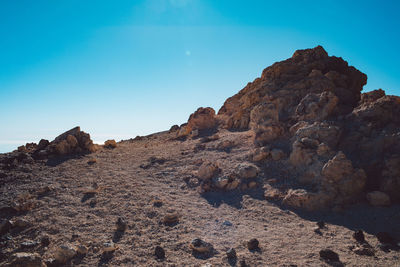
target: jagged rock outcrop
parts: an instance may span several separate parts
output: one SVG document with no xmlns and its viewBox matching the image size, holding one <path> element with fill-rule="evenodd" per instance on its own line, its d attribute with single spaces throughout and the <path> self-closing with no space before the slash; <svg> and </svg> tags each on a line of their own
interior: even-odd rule
<svg viewBox="0 0 400 267">
<path fill-rule="evenodd" d="M 51 142 L 46 146 L 45 150 L 48 155 L 66 155 L 73 154 L 86 153 L 95 152 L 96 148 L 91 139 L 89 134 L 81 131 L 79 126 L 78 126 L 62 134 L 57 137 Z"/>
<path fill-rule="evenodd" d="M 185 137 L 191 135 L 194 137 L 201 135 L 208 132 L 209 133 L 216 129 L 218 123 L 215 112 L 214 108 L 208 107 L 204 108 L 200 107 L 195 112 L 191 114 L 188 120 L 187 124 L 182 124 L 177 134 L 178 137 Z"/>
<path fill-rule="evenodd" d="M 290 123 L 299 119 L 322 120 L 332 115 L 341 115 L 349 113 L 357 104 L 360 99 L 360 93 L 367 80 L 367 76 L 349 65 L 343 59 L 336 57 L 330 57 L 322 47 L 319 46 L 315 48 L 296 51 L 291 58 L 274 64 L 263 71 L 262 75 L 244 88 L 237 94 L 227 99 L 217 114 L 224 117 L 226 128 L 245 130 L 251 126 L 252 112 L 258 112 L 259 105 L 266 106 L 272 116 L 268 116 L 269 124 L 284 123 Z"/>
<path fill-rule="evenodd" d="M 341 58 L 329 55 L 320 45 L 314 48 L 296 51 L 291 58 L 274 64 L 263 71 L 261 77 L 248 84 L 237 94 L 227 99 L 215 117 L 213 112 L 200 109 L 193 114 L 189 120 L 186 131 L 195 129 L 194 125 L 206 125 L 202 128 L 215 127 L 217 120 L 221 126 L 230 130 L 253 131 L 255 149 L 249 157 L 250 161 L 256 162 L 261 167 L 268 161 L 277 161 L 288 166 L 288 170 L 300 188 L 288 191 L 283 201 L 287 205 L 311 210 L 344 205 L 366 198 L 368 192 L 379 191 L 390 197 L 386 202 L 400 201 L 400 106 L 400 98 L 396 96 L 387 96 L 382 89 L 360 94 L 367 81 L 367 76 L 353 67 Z"/>
</svg>

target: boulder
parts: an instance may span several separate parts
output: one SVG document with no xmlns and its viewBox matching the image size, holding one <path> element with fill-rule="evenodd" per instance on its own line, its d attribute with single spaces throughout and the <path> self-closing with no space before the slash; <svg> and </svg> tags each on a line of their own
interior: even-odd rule
<svg viewBox="0 0 400 267">
<path fill-rule="evenodd" d="M 215 129 L 217 125 L 217 120 L 216 118 L 214 109 L 213 109 L 209 107 L 204 108 L 200 107 L 194 113 L 190 115 L 185 131 L 185 134 L 188 135 L 194 130 L 198 130 L 200 134 L 206 131 Z"/>
</svg>

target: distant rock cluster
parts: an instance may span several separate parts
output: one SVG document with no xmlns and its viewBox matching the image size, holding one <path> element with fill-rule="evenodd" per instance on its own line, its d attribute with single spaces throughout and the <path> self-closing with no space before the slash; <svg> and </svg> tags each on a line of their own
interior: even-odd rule
<svg viewBox="0 0 400 267">
<path fill-rule="evenodd" d="M 224 128 L 234 131 L 253 131 L 255 149 L 251 160 L 261 167 L 268 161 L 277 160 L 287 165 L 288 169 L 298 184 L 297 189 L 289 190 L 280 193 L 283 203 L 292 207 L 313 210 L 341 206 L 366 199 L 373 205 L 389 205 L 400 200 L 400 115 L 400 98 L 396 96 L 387 96 L 382 89 L 360 94 L 367 81 L 367 76 L 353 67 L 341 58 L 330 55 L 319 45 L 315 48 L 296 51 L 291 58 L 274 64 L 263 71 L 261 76 L 250 83 L 237 94 L 227 99 L 217 114 L 210 108 L 200 108 L 190 116 L 188 123 L 170 130 L 176 131 L 178 137 L 198 137 L 203 132 L 210 131 L 216 128 Z M 209 188 L 235 188 L 245 180 L 245 176 L 233 177 L 219 177 L 216 173 L 216 167 L 209 163 L 199 168 L 199 176 L 204 180 L 209 180 Z"/>
</svg>

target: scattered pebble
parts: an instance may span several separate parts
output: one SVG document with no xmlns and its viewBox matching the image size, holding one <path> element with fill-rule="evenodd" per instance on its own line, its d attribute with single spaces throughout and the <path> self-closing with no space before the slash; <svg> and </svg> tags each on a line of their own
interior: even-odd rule
<svg viewBox="0 0 400 267">
<path fill-rule="evenodd" d="M 156 246 L 155 248 L 155 252 L 154 253 L 157 259 L 164 259 L 165 257 L 165 253 L 164 249 L 160 246 Z"/>
<path fill-rule="evenodd" d="M 228 222 L 227 220 L 222 223 L 224 226 L 232 226 L 233 225 L 229 220 Z"/>
<path fill-rule="evenodd" d="M 171 213 L 173 214 L 169 214 L 165 215 L 162 222 L 167 225 L 171 225 L 175 224 L 179 222 L 179 215 L 175 213 Z"/>
<path fill-rule="evenodd" d="M 86 255 L 88 253 L 88 249 L 85 245 L 81 244 L 77 246 L 77 253 L 81 255 Z"/>
<path fill-rule="evenodd" d="M 247 246 L 249 250 L 254 250 L 259 249 L 259 241 L 256 239 L 254 238 L 252 239 L 247 242 Z"/>
<path fill-rule="evenodd" d="M 228 259 L 235 259 L 237 257 L 236 252 L 234 248 L 229 248 L 231 249 L 227 250 L 226 254 L 227 254 Z"/>
</svg>

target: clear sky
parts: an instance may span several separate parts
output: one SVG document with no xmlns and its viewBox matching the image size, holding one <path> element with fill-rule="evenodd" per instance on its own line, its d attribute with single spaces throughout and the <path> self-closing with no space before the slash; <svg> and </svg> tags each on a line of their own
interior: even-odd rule
<svg viewBox="0 0 400 267">
<path fill-rule="evenodd" d="M 340 56 L 369 76 L 365 91 L 382 88 L 389 94 L 400 95 L 400 52 L 400 1 L 344 1 L 332 0 L 306 1 L 162 0 L 135 1 L 81 0 L 56 1 L 2 0 L 0 7 L 0 152 L 10 151 L 27 142 L 38 142 L 41 138 L 52 139 L 57 135 L 77 125 L 91 134 L 93 140 L 100 142 L 110 138 L 120 140 L 168 129 L 171 125 L 184 123 L 198 106 L 210 106 L 218 110 L 226 98 L 234 94 L 261 74 L 262 70 L 273 63 L 290 57 L 295 50 L 322 45 L 330 55 Z"/>
</svg>

